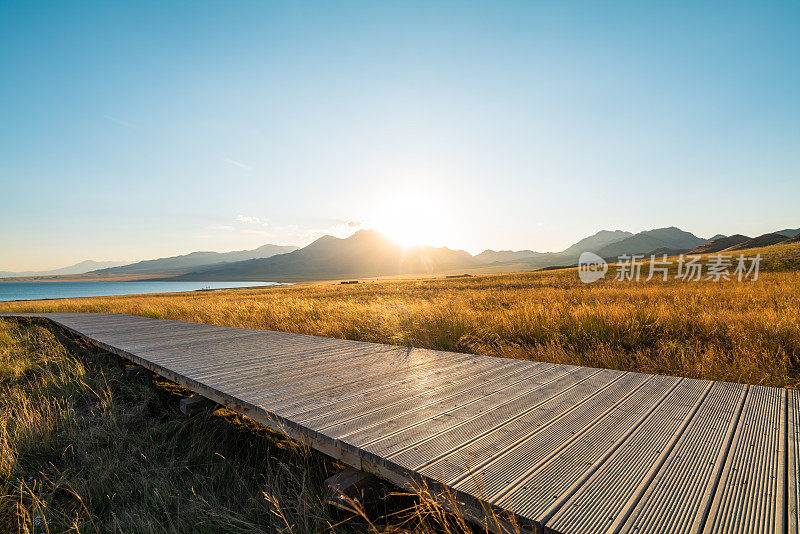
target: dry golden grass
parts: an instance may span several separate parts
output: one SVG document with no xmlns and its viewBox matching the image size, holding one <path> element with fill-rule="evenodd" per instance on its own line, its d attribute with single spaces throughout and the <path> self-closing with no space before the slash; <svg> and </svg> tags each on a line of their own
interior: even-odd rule
<svg viewBox="0 0 800 534">
<path fill-rule="evenodd" d="M 571 270 L 451 279 L 380 281 L 351 285 L 323 284 L 259 289 L 9 303 L 0 303 L 0 311 L 60 311 L 115 312 L 232 326 L 287 331 L 358 340 L 617 369 L 778 386 L 796 387 L 800 381 L 800 271 L 762 272 L 757 282 L 617 282 L 606 280 L 585 286 Z"/>
</svg>

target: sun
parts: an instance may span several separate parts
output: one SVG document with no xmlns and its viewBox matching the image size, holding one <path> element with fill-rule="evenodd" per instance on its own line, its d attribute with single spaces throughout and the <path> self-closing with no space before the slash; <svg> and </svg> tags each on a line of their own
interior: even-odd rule
<svg viewBox="0 0 800 534">
<path fill-rule="evenodd" d="M 371 227 L 397 243 L 406 247 L 429 245 L 434 246 L 445 246 L 448 240 L 450 222 L 442 205 L 431 198 L 411 198 L 400 196 L 388 200 L 381 204 L 381 209 L 372 222 Z"/>
<path fill-rule="evenodd" d="M 394 218 L 388 217 L 384 220 L 378 222 L 374 225 L 375 229 L 385 235 L 390 239 L 395 242 L 406 247 L 418 246 L 431 244 L 430 235 L 424 221 L 416 218 L 405 216 Z"/>
</svg>

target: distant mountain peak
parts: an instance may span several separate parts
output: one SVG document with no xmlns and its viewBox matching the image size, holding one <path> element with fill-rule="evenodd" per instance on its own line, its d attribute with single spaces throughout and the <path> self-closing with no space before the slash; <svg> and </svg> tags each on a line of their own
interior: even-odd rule
<svg viewBox="0 0 800 534">
<path fill-rule="evenodd" d="M 734 251 L 743 250 L 751 248 L 758 248 L 778 244 L 788 240 L 785 235 L 778 233 L 767 233 L 740 243 L 725 249 L 727 251 Z"/>
<path fill-rule="evenodd" d="M 689 250 L 707 241 L 674 226 L 643 231 L 620 240 L 593 251 L 604 258 L 614 258 L 628 254 L 646 254 L 654 250 Z"/>
<path fill-rule="evenodd" d="M 51 276 L 68 275 L 72 275 L 83 274 L 94 270 L 119 266 L 128 263 L 123 261 L 105 261 L 85 260 L 75 264 L 62 268 L 40 271 L 34 271 L 14 272 L 0 271 L 0 277 L 9 277 Z"/>
<path fill-rule="evenodd" d="M 197 251 L 182 255 L 140 261 L 135 263 L 92 271 L 93 273 L 101 275 L 116 274 L 155 274 L 161 275 L 174 274 L 182 274 L 205 267 L 231 262 L 243 261 L 250 259 L 263 258 L 296 250 L 296 246 L 285 246 L 266 244 L 252 250 L 244 250 L 225 252 Z"/>
<path fill-rule="evenodd" d="M 752 238 L 739 234 L 733 234 L 735 235 L 719 237 L 702 244 L 689 251 L 689 254 L 706 254 L 719 252 L 733 246 L 746 242 Z"/>
<path fill-rule="evenodd" d="M 537 257 L 543 254 L 528 250 L 521 250 L 517 251 L 511 250 L 496 250 L 488 249 L 475 256 L 476 259 L 482 263 L 502 263 L 517 262 Z"/>
<path fill-rule="evenodd" d="M 800 233 L 800 228 L 796 228 L 798 229 L 787 229 L 779 230 L 775 232 L 774 233 L 782 235 L 791 238 L 797 237 Z"/>
<path fill-rule="evenodd" d="M 576 257 L 580 254 L 587 251 L 594 252 L 601 249 L 606 246 L 623 240 L 634 235 L 630 232 L 619 230 L 601 230 L 593 234 L 580 240 L 560 253 L 562 255 L 569 257 Z"/>
<path fill-rule="evenodd" d="M 194 272 L 181 277 L 181 279 L 213 279 L 286 281 L 386 276 L 403 274 L 432 273 L 447 270 L 474 267 L 477 263 L 469 253 L 444 247 L 419 246 L 415 247 L 405 247 L 390 240 L 387 236 L 373 229 L 358 230 L 345 239 L 327 235 L 319 238 L 307 246 L 289 253 L 277 255 L 268 258 L 237 262 Z"/>
</svg>

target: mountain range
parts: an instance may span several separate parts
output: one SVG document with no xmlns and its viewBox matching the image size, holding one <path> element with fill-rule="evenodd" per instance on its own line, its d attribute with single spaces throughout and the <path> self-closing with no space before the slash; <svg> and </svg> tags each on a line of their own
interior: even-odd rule
<svg viewBox="0 0 800 534">
<path fill-rule="evenodd" d="M 529 250 L 486 250 L 474 256 L 462 250 L 454 250 L 444 247 L 420 247 L 404 248 L 374 230 L 361 230 L 344 239 L 325 236 L 305 247 L 286 254 L 205 268 L 179 276 L 176 280 L 247 280 L 292 281 L 386 276 L 409 274 L 428 274 L 476 269 L 526 270 L 564 265 L 575 265 L 581 252 L 590 251 L 612 261 L 624 254 L 661 254 L 702 253 L 697 249 L 707 246 L 712 252 L 738 250 L 784 242 L 800 233 L 800 229 L 779 231 L 754 238 L 739 235 L 727 237 L 721 234 L 705 239 L 675 227 L 668 227 L 644 231 L 635 234 L 623 231 L 600 231 L 559 252 L 537 252 Z"/>
<path fill-rule="evenodd" d="M 131 264 L 95 270 L 93 272 L 100 275 L 111 274 L 183 274 L 214 265 L 239 262 L 289 253 L 297 249 L 297 246 L 283 246 L 267 244 L 252 250 L 231 251 L 223 253 L 206 251 L 194 252 L 184 255 L 142 261 Z"/>
<path fill-rule="evenodd" d="M 506 272 L 575 265 L 581 252 L 590 251 L 611 261 L 624 254 L 703 254 L 734 251 L 800 240 L 800 229 L 785 229 L 752 238 L 739 234 L 728 236 L 721 234 L 705 239 L 675 227 L 666 227 L 634 233 L 618 230 L 602 230 L 581 240 L 560 252 L 538 252 L 530 250 L 486 250 L 474 256 L 463 250 L 427 246 L 403 247 L 374 230 L 361 230 L 344 239 L 326 235 L 303 248 L 267 244 L 255 249 L 227 252 L 200 252 L 121 265 L 117 262 L 85 262 L 53 271 L 38 273 L 0 273 L 0 277 L 62 275 L 86 273 L 80 276 L 96 279 L 125 276 L 148 279 L 213 281 L 260 280 L 285 282 L 414 274 L 428 274 L 482 269 L 486 272 Z"/>
<path fill-rule="evenodd" d="M 675 227 L 670 227 L 644 231 L 592 251 L 604 258 L 615 258 L 624 254 L 635 254 L 648 253 L 654 249 L 663 248 L 674 250 L 688 250 L 708 241 Z"/>
<path fill-rule="evenodd" d="M 474 257 L 465 251 L 425 246 L 405 248 L 374 230 L 360 230 L 348 238 L 342 239 L 327 235 L 320 238 L 304 248 L 289 253 L 202 269 L 176 278 L 180 280 L 267 280 L 293 281 L 297 280 L 375 276 L 418 273 L 431 273 L 480 265 Z"/>
<path fill-rule="evenodd" d="M 73 275 L 76 274 L 81 274 L 100 269 L 116 267 L 124 265 L 128 263 L 123 261 L 102 261 L 86 260 L 76 264 L 57 269 L 42 271 L 28 271 L 18 272 L 0 271 L 0 278 L 7 277 L 21 277 L 44 276 Z"/>
<path fill-rule="evenodd" d="M 800 229 L 786 229 L 775 232 L 764 234 L 760 236 L 753 238 L 739 234 L 728 236 L 720 236 L 715 238 L 688 251 L 687 254 L 706 254 L 726 251 L 730 252 L 766 246 L 793 241 L 800 233 Z"/>
</svg>

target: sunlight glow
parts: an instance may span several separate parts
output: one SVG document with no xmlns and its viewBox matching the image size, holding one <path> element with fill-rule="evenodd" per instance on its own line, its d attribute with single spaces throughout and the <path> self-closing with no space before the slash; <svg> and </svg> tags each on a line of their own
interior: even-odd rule
<svg viewBox="0 0 800 534">
<path fill-rule="evenodd" d="M 436 198 L 428 197 L 423 198 L 400 195 L 389 199 L 381 205 L 381 210 L 370 224 L 371 227 L 387 236 L 391 240 L 406 247 L 426 245 L 435 246 L 444 246 L 451 236 L 449 218 L 443 205 Z"/>
</svg>

